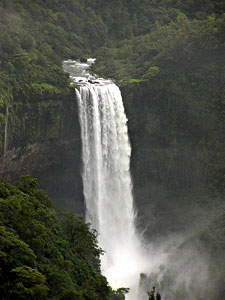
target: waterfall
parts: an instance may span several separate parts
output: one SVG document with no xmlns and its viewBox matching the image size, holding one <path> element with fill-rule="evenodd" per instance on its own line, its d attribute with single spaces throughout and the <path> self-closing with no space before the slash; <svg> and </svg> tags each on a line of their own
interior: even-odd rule
<svg viewBox="0 0 225 300">
<path fill-rule="evenodd" d="M 146 271 L 146 265 L 140 241 L 136 233 L 135 226 L 135 214 L 133 204 L 132 187 L 132 183 L 130 171 L 130 164 L 131 148 L 128 136 L 127 121 L 120 91 L 118 87 L 112 81 L 91 77 L 87 71 L 88 63 L 84 65 L 83 77 L 72 77 L 78 75 L 82 68 L 82 64 L 76 62 L 68 61 L 64 63 L 64 69 L 70 72 L 73 82 L 79 85 L 79 89 L 75 89 L 78 102 L 80 124 L 81 126 L 82 154 L 83 167 L 82 172 L 84 193 L 86 208 L 86 220 L 99 232 L 98 241 L 100 246 L 105 252 L 101 261 L 103 274 L 106 276 L 111 286 L 115 289 L 121 287 L 129 287 L 131 290 L 126 299 L 136 300 L 140 299 L 136 294 L 140 273 Z"/>
<path fill-rule="evenodd" d="M 93 59 L 84 64 L 70 60 L 63 63 L 64 70 L 70 73 L 71 85 L 75 87 L 81 130 L 82 152 L 83 170 L 82 168 L 83 186 L 86 208 L 86 220 L 99 232 L 98 241 L 100 246 L 105 252 L 101 259 L 102 271 L 111 286 L 115 289 L 122 287 L 127 287 L 131 290 L 126 296 L 126 300 L 147 300 L 147 291 L 151 290 L 153 286 L 157 286 L 164 299 L 171 299 L 176 296 L 179 291 L 186 293 L 185 299 L 195 299 L 191 285 L 203 287 L 207 281 L 208 258 L 204 256 L 198 244 L 188 242 L 193 232 L 182 234 L 175 233 L 154 242 L 142 243 L 140 238 L 135 228 L 135 211 L 133 206 L 132 187 L 130 168 L 131 147 L 128 136 L 127 120 L 120 91 L 118 87 L 110 80 L 103 79 L 89 73 L 89 66 L 93 63 Z M 140 277 L 140 272 L 145 274 Z"/>
<path fill-rule="evenodd" d="M 6 112 L 5 123 L 4 138 L 4 147 L 3 154 L 5 155 L 7 151 L 8 139 L 8 126 L 9 110 L 7 105 L 6 107 Z"/>
</svg>

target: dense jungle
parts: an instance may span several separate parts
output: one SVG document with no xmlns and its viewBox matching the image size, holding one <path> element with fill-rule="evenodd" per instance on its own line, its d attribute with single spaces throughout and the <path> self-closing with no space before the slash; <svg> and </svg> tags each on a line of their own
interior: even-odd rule
<svg viewBox="0 0 225 300">
<path fill-rule="evenodd" d="M 0 178 L 0 293 L 3 300 L 37 299 L 122 300 L 127 292 L 127 287 L 114 291 L 100 271 L 100 257 L 105 251 L 97 245 L 97 232 L 84 222 L 85 208 L 81 172 L 81 143 L 77 104 L 74 89 L 70 84 L 69 74 L 63 71 L 62 61 L 67 59 L 84 60 L 95 56 L 96 60 L 90 71 L 105 78 L 110 78 L 120 87 L 128 120 L 129 135 L 132 148 L 131 167 L 134 200 L 137 213 L 137 227 L 144 240 L 155 245 L 155 259 L 163 252 L 169 253 L 167 261 L 158 271 L 140 275 L 140 285 L 149 299 L 178 300 L 222 300 L 225 294 L 225 123 L 225 2 L 221 0 L 91 0 L 0 0 Z"/>
</svg>

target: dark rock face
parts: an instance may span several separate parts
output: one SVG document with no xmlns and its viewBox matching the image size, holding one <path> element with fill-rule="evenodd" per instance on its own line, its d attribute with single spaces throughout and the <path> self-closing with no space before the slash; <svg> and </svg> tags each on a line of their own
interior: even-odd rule
<svg viewBox="0 0 225 300">
<path fill-rule="evenodd" d="M 77 214 L 84 215 L 84 205 L 82 189 L 82 179 L 80 174 L 81 164 L 81 153 L 80 128 L 78 119 L 77 106 L 74 90 L 71 88 L 71 93 L 67 95 L 54 95 L 50 98 L 40 98 L 27 102 L 23 99 L 14 99 L 14 106 L 10 108 L 9 115 L 9 125 L 8 150 L 4 156 L 0 157 L 0 176 L 12 182 L 17 180 L 21 175 L 28 174 L 38 179 L 41 186 L 52 199 L 56 208 L 63 207 L 72 210 Z"/>
<path fill-rule="evenodd" d="M 87 58 L 83 57 L 81 57 L 80 60 L 81 63 L 86 63 L 87 62 Z"/>
<path fill-rule="evenodd" d="M 42 143 L 35 143 L 22 148 L 15 148 L 7 153 L 5 156 L 0 159 L 0 176 L 12 182 L 17 180 L 22 175 L 28 174 L 38 179 L 40 185 L 53 200 L 56 208 L 66 208 L 72 210 L 77 214 L 84 215 L 84 205 L 82 189 L 82 179 L 80 173 L 80 144 L 79 140 L 72 139 L 70 140 L 48 140 Z"/>
<path fill-rule="evenodd" d="M 145 232 L 151 239 L 158 236 L 165 236 L 174 231 L 178 232 L 190 227 L 198 218 L 201 213 L 204 214 L 201 210 L 201 199 L 207 199 L 206 175 L 203 162 L 202 152 L 194 142 L 191 131 L 187 137 L 178 139 L 177 136 L 173 137 L 173 133 L 169 125 L 169 118 L 163 117 L 163 104 L 155 100 L 156 95 L 150 95 L 143 83 L 138 85 L 122 87 L 123 100 L 128 120 L 128 127 L 132 148 L 131 165 L 131 169 L 133 180 L 133 192 L 138 212 L 140 230 Z M 148 224 L 148 228 L 146 231 L 146 224 Z"/>
<path fill-rule="evenodd" d="M 162 117 L 162 110 L 158 101 L 154 101 L 154 95 L 148 95 L 143 85 L 134 87 L 123 87 L 122 92 L 124 104 L 128 118 L 129 133 L 132 147 L 131 168 L 133 179 L 134 194 L 142 224 L 150 224 L 151 235 L 155 230 L 156 234 L 164 232 L 174 230 L 174 219 L 176 219 L 179 228 L 185 223 L 191 223 L 196 217 L 197 209 L 192 209 L 193 195 L 202 194 L 198 197 L 206 197 L 202 193 L 206 176 L 201 165 L 202 157 L 202 152 L 188 137 L 179 141 L 171 138 L 172 134 L 169 126 Z M 56 207 L 64 207 L 74 211 L 79 214 L 84 214 L 84 202 L 82 190 L 81 165 L 81 146 L 79 121 L 75 96 L 73 89 L 70 95 L 59 95 L 49 99 L 40 99 L 29 105 L 22 101 L 20 106 L 15 105 L 14 114 L 9 117 L 9 145 L 7 154 L 0 159 L 0 175 L 12 182 L 18 179 L 22 174 L 29 174 L 39 179 L 41 186 L 53 200 Z M 182 221 L 187 218 L 187 222 Z"/>
</svg>

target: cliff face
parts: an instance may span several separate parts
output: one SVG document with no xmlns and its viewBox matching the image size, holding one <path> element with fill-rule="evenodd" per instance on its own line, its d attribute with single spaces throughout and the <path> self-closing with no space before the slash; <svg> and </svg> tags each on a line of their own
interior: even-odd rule
<svg viewBox="0 0 225 300">
<path fill-rule="evenodd" d="M 209 189 L 209 166 L 210 153 L 206 146 L 196 141 L 196 136 L 201 134 L 201 128 L 190 128 L 189 122 L 185 123 L 187 119 L 184 111 L 184 116 L 180 115 L 179 110 L 177 114 L 181 120 L 181 127 L 177 132 L 174 128 L 172 116 L 166 114 L 168 109 L 167 104 L 161 101 L 157 94 L 151 94 L 145 84 L 139 84 L 123 86 L 121 89 L 128 119 L 128 124 L 129 132 L 132 148 L 131 165 L 131 169 L 133 177 L 133 189 L 136 206 L 137 206 L 141 230 L 144 230 L 145 226 L 148 225 L 147 236 L 153 238 L 159 236 L 166 236 L 171 233 L 176 232 L 182 232 L 195 226 L 198 221 L 202 222 L 205 217 L 205 213 L 212 208 L 212 204 L 217 202 L 216 197 Z"/>
<path fill-rule="evenodd" d="M 51 99 L 45 95 L 38 99 L 29 99 L 29 102 L 15 100 L 9 109 L 8 128 L 7 151 L 0 159 L 0 176 L 12 182 L 18 179 L 20 175 L 29 174 L 34 177 L 38 178 L 41 186 L 53 200 L 56 207 L 64 207 L 74 210 L 77 214 L 84 215 L 82 188 L 82 181 L 80 173 L 80 152 L 81 148 L 80 137 L 80 130 L 77 111 L 77 105 L 73 88 L 70 95 L 51 95 Z M 4 143 L 1 143 L 1 151 L 3 154 Z M 1 135 L 6 135 L 3 131 Z"/>
<path fill-rule="evenodd" d="M 129 134 L 132 146 L 131 169 L 133 177 L 133 192 L 138 213 L 138 226 L 140 231 L 144 233 L 146 240 L 166 243 L 167 237 L 181 235 L 185 241 L 179 251 L 183 260 L 187 247 L 198 246 L 201 251 L 207 249 L 210 263 L 206 263 L 211 279 L 217 271 L 217 275 L 211 285 L 217 287 L 218 297 L 213 295 L 213 299 L 220 299 L 223 293 L 224 279 L 224 272 L 223 268 L 224 254 L 223 232 L 224 224 L 223 199 L 209 193 L 208 184 L 208 170 L 206 166 L 210 153 L 204 145 L 195 142 L 195 135 L 201 133 L 200 129 L 187 131 L 184 115 L 182 126 L 178 133 L 174 131 L 172 119 L 165 114 L 167 103 L 161 102 L 156 93 L 150 93 L 143 83 L 125 86 L 121 88 L 128 121 Z M 0 159 L 0 176 L 12 182 L 22 175 L 29 174 L 39 180 L 41 186 L 53 200 L 56 208 L 63 207 L 72 210 L 77 214 L 84 215 L 85 210 L 82 190 L 81 165 L 81 151 L 80 128 L 78 119 L 76 98 L 72 90 L 70 95 L 54 95 L 31 102 L 16 102 L 9 107 L 8 128 L 8 150 Z"/>
<path fill-rule="evenodd" d="M 157 233 L 165 230 L 165 215 L 169 213 L 166 226 L 167 230 L 174 229 L 174 217 L 178 218 L 178 223 L 182 224 L 184 218 L 190 223 L 196 216 L 190 204 L 194 192 L 200 198 L 205 197 L 206 191 L 207 172 L 204 167 L 204 156 L 208 154 L 203 151 L 199 145 L 194 145 L 192 134 L 181 138 L 173 132 L 173 128 L 170 119 L 163 118 L 165 106 L 156 99 L 143 84 L 138 84 L 121 87 L 123 99 L 128 119 L 129 132 L 132 148 L 131 166 L 133 178 L 135 200 L 143 223 L 148 224 L 149 220 L 158 219 L 151 224 L 151 234 L 154 233 L 154 226 L 156 226 Z M 17 180 L 20 175 L 29 174 L 39 179 L 42 188 L 52 197 L 56 207 L 65 207 L 73 210 L 80 214 L 84 214 L 84 205 L 82 192 L 81 163 L 81 152 L 80 129 L 77 110 L 77 104 L 73 88 L 68 95 L 46 95 L 26 101 L 14 100 L 9 108 L 7 143 L 7 153 L 0 158 L 0 175 L 10 181 Z M 174 208 L 179 208 L 179 213 L 174 213 Z M 4 143 L 1 143 L 1 152 L 3 153 Z M 2 131 L 2 136 L 6 135 Z"/>
<path fill-rule="evenodd" d="M 75 95 L 73 89 L 70 89 L 67 93 L 63 94 L 47 93 L 39 94 L 27 97 L 22 95 L 10 100 L 7 105 L 8 113 L 7 138 L 7 150 L 11 150 L 15 147 L 19 147 L 38 142 L 44 141 L 47 139 L 75 137 L 72 133 L 79 132 L 79 125 L 77 121 L 76 111 L 77 111 Z M 2 117 L 1 128 L 4 128 L 1 133 L 0 153 L 3 153 L 4 146 L 5 128 L 6 118 L 5 107 L 1 108 Z"/>
</svg>

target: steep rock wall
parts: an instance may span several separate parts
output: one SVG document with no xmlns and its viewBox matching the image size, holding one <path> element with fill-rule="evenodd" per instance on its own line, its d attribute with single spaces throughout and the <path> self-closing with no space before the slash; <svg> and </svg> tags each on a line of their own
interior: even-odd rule
<svg viewBox="0 0 225 300">
<path fill-rule="evenodd" d="M 128 119 L 128 125 L 132 148 L 131 164 L 133 179 L 133 188 L 134 196 L 138 212 L 141 231 L 148 225 L 147 234 L 153 236 L 162 236 L 175 231 L 182 231 L 187 229 L 196 221 L 201 219 L 203 213 L 202 208 L 203 203 L 207 202 L 208 195 L 207 184 L 207 171 L 204 160 L 207 153 L 195 139 L 196 131 L 191 131 L 186 134 L 185 116 L 183 122 L 179 131 L 175 132 L 172 122 L 172 118 L 168 114 L 169 104 L 161 102 L 157 94 L 150 94 L 150 89 L 144 84 L 130 84 L 121 88 L 125 107 Z"/>
<path fill-rule="evenodd" d="M 28 101 L 24 100 L 14 100 L 9 107 L 7 151 L 0 159 L 0 176 L 5 178 L 12 182 L 18 179 L 20 175 L 29 174 L 35 177 L 39 180 L 41 186 L 53 200 L 56 207 L 63 207 L 74 210 L 78 214 L 84 214 L 82 190 L 82 182 L 80 174 L 80 129 L 77 112 L 77 105 L 74 90 L 72 88 L 69 95 L 44 95 L 39 98 L 35 97 Z M 1 153 L 3 153 L 4 143 L 1 143 Z M 4 132 L 0 132 L 4 136 Z"/>
</svg>

